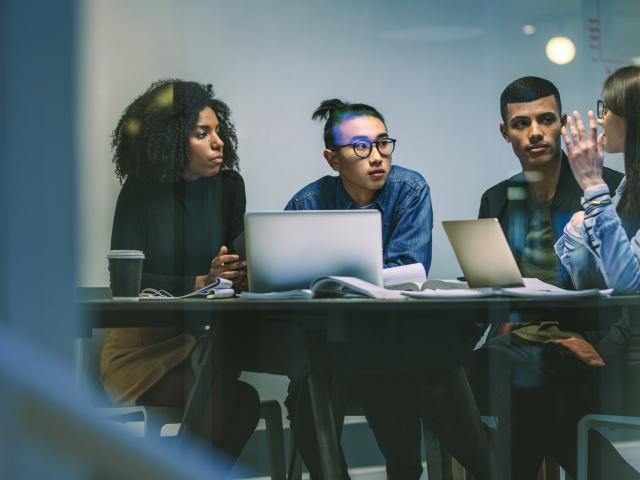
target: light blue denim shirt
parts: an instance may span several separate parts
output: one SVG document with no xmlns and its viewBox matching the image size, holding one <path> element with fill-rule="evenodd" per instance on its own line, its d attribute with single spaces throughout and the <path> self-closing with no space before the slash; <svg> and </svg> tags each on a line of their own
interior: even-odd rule
<svg viewBox="0 0 640 480">
<path fill-rule="evenodd" d="M 626 294 L 640 291 L 640 230 L 631 235 L 627 233 L 616 210 L 619 201 L 626 187 L 626 177 L 620 184 L 612 200 L 606 184 L 590 187 L 584 193 L 585 219 L 579 231 L 574 231 L 568 223 L 565 227 L 563 235 L 554 246 L 563 264 L 568 270 L 577 289 L 604 287 L 613 288 L 615 293 Z"/>
<path fill-rule="evenodd" d="M 369 207 L 380 211 L 382 219 L 382 233 L 384 268 L 414 263 L 422 263 L 427 274 L 431 263 L 432 251 L 432 231 L 433 217 L 429 186 L 420 173 L 398 166 L 393 165 L 386 183 L 379 191 Z M 293 196 L 284 209 L 289 210 L 317 210 L 358 209 L 359 207 L 349 196 L 345 190 L 339 176 L 325 176 L 303 188 Z"/>
</svg>

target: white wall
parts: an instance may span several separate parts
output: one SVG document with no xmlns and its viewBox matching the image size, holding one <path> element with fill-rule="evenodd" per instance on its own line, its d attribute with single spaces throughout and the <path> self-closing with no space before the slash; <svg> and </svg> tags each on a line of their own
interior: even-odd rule
<svg viewBox="0 0 640 480">
<path fill-rule="evenodd" d="M 439 222 L 444 219 L 476 217 L 482 191 L 520 169 L 516 159 L 498 134 L 500 91 L 518 76 L 533 74 L 548 78 L 558 85 L 566 111 L 594 108 L 602 80 L 613 69 L 640 55 L 639 3 L 635 0 L 601 0 L 601 51 L 590 49 L 589 19 L 596 16 L 597 0 L 539 0 L 528 7 L 515 0 L 408 1 L 354 0 L 307 2 L 292 0 L 190 0 L 84 1 L 80 25 L 79 115 L 80 161 L 79 184 L 80 285 L 108 285 L 105 256 L 108 249 L 113 211 L 119 187 L 114 176 L 109 146 L 110 134 L 123 108 L 157 78 L 175 77 L 213 83 L 217 95 L 231 106 L 240 137 L 241 170 L 247 185 L 248 209 L 280 209 L 299 187 L 330 171 L 322 158 L 322 125 L 311 121 L 309 116 L 322 99 L 334 97 L 373 104 L 386 116 L 390 134 L 399 139 L 393 162 L 420 171 L 431 185 L 434 210 L 434 255 L 431 277 L 454 277 L 460 272 Z M 579 50 L 576 59 L 567 66 L 552 65 L 543 53 L 547 39 L 557 34 L 571 37 Z M 533 24 L 537 30 L 534 35 L 523 35 L 522 25 Z M 606 162 L 621 169 L 620 157 Z"/>
</svg>

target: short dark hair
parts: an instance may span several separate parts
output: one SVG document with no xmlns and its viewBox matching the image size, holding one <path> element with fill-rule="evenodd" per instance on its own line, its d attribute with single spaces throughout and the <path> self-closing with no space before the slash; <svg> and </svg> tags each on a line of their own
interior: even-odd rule
<svg viewBox="0 0 640 480">
<path fill-rule="evenodd" d="M 562 114 L 562 107 L 559 92 L 555 85 L 549 81 L 539 77 L 531 76 L 527 76 L 518 79 L 509 84 L 503 91 L 500 98 L 500 105 L 501 115 L 503 122 L 507 122 L 507 104 L 512 103 L 524 103 L 531 102 L 538 99 L 552 95 L 555 97 L 558 113 Z"/>
<path fill-rule="evenodd" d="M 337 146 L 335 142 L 334 127 L 340 124 L 341 122 L 350 118 L 361 116 L 370 116 L 380 119 L 386 128 L 384 117 L 375 108 L 363 103 L 350 103 L 337 99 L 324 100 L 312 115 L 312 120 L 316 120 L 321 121 L 326 120 L 324 127 L 324 142 L 327 149 L 335 148 Z"/>
<path fill-rule="evenodd" d="M 215 98 L 211 85 L 206 85 L 174 79 L 155 81 L 143 94 L 138 97 L 124 110 L 112 135 L 113 160 L 117 177 L 122 183 L 128 176 L 132 176 L 145 183 L 171 183 L 177 181 L 190 161 L 188 142 L 189 133 L 195 126 L 199 114 L 207 105 L 214 110 L 219 122 L 219 135 L 224 143 L 224 153 L 223 168 L 232 170 L 237 168 L 238 163 L 236 130 L 230 120 L 230 109 L 225 103 Z"/>
<path fill-rule="evenodd" d="M 620 202 L 620 213 L 631 213 L 640 216 L 640 192 L 637 187 L 640 180 L 640 66 L 626 66 L 617 70 L 605 80 L 601 97 L 609 110 L 624 119 L 626 127 L 626 136 L 624 144 L 624 167 L 627 180 L 627 188 Z"/>
</svg>

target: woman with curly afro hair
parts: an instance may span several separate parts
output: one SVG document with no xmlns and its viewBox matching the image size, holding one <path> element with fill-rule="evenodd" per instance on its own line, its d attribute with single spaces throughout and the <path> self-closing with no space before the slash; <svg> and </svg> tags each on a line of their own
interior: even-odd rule
<svg viewBox="0 0 640 480">
<path fill-rule="evenodd" d="M 238 172 L 237 138 L 227 105 L 215 98 L 210 86 L 178 80 L 163 80 L 155 83 L 125 109 L 113 133 L 112 146 L 116 174 L 123 185 L 117 201 L 112 230 L 111 249 L 142 250 L 145 255 L 141 288 L 165 289 L 177 296 L 200 288 L 220 277 L 239 282 L 245 279 L 245 262 L 227 251 L 227 247 L 242 232 L 245 207 L 244 183 Z M 101 379 L 107 393 L 116 404 L 173 407 L 183 407 L 193 384 L 201 344 L 188 332 L 175 328 L 109 329 L 101 355 Z M 236 372 L 221 372 L 214 385 L 201 424 L 200 437 L 235 460 L 257 424 L 259 416 L 259 400 L 256 391 L 249 385 L 238 380 Z"/>
</svg>

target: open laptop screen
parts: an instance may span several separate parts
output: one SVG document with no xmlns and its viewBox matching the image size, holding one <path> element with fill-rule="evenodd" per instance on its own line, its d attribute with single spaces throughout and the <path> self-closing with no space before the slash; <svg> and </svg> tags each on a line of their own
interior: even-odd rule
<svg viewBox="0 0 640 480">
<path fill-rule="evenodd" d="M 445 230 L 466 280 L 471 288 L 498 287 L 512 287 L 524 285 L 521 274 L 498 220 L 494 218 L 486 219 L 447 221 L 442 222 Z"/>
<path fill-rule="evenodd" d="M 381 286 L 383 265 L 381 219 L 378 210 L 333 210 L 329 211 L 304 211 L 250 212 L 245 215 L 245 237 L 250 291 L 259 293 L 304 288 L 309 288 L 311 282 L 316 278 L 329 275 L 354 276 Z"/>
</svg>

